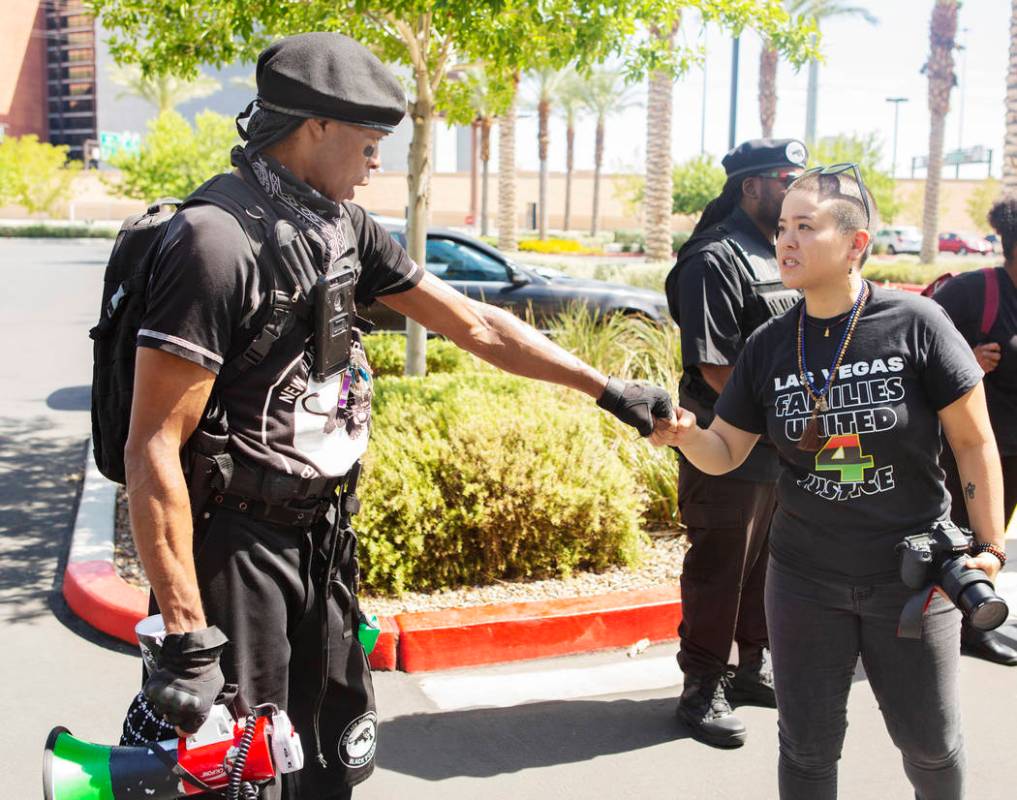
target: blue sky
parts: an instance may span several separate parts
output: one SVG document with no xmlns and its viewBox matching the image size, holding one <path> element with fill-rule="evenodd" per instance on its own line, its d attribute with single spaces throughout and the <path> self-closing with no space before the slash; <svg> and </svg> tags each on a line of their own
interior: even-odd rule
<svg viewBox="0 0 1017 800">
<path fill-rule="evenodd" d="M 855 18 L 835 18 L 824 24 L 822 48 L 827 60 L 821 65 L 817 135 L 876 132 L 884 141 L 884 161 L 889 169 L 893 127 L 893 106 L 884 100 L 890 95 L 910 98 L 900 109 L 897 167 L 899 177 L 908 175 L 912 156 L 926 155 L 928 143 L 927 79 L 919 72 L 927 57 L 932 0 L 860 0 L 880 21 L 874 26 Z M 980 144 L 993 149 L 993 173 L 998 176 L 1004 133 L 1004 104 L 1009 41 L 1010 0 L 966 0 L 959 13 L 960 40 L 969 46 L 955 55 L 959 85 L 951 94 L 951 108 L 946 127 L 946 150 L 957 148 L 959 138 L 965 148 Z M 706 151 L 720 158 L 727 149 L 729 94 L 731 70 L 731 39 L 711 25 L 706 32 Z M 704 82 L 702 69 L 694 69 L 676 84 L 672 151 L 678 162 L 699 153 Z M 612 171 L 643 171 L 645 149 L 645 108 L 636 108 L 611 118 L 607 125 L 606 167 Z M 760 136 L 757 94 L 760 39 L 749 31 L 741 39 L 737 140 Z M 788 64 L 781 64 L 778 76 L 778 108 L 774 136 L 802 137 L 804 133 L 807 68 L 796 73 Z M 536 148 L 525 144 L 536 139 L 536 122 L 532 117 L 519 120 L 517 165 L 524 170 L 537 168 Z M 577 169 L 593 168 L 593 126 L 590 120 L 577 131 Z M 551 168 L 558 171 L 564 168 L 564 128 L 558 120 L 552 127 Z M 681 33 L 689 43 L 701 40 L 700 25 L 691 13 Z M 961 168 L 961 177 L 984 178 L 985 165 L 972 165 Z M 962 129 L 959 110 L 962 93 L 964 113 Z"/>
</svg>

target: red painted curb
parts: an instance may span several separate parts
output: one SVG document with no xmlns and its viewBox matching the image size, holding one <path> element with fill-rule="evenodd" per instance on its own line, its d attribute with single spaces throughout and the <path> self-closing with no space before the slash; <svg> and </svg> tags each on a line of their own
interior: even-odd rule
<svg viewBox="0 0 1017 800">
<path fill-rule="evenodd" d="M 372 670 L 379 671 L 392 671 L 398 668 L 398 651 L 399 629 L 393 617 L 378 617 L 381 631 L 375 647 L 368 659 Z"/>
<path fill-rule="evenodd" d="M 71 610 L 82 619 L 99 630 L 133 644 L 138 643 L 133 629 L 138 621 L 147 615 L 148 597 L 144 592 L 130 585 L 117 574 L 112 562 L 101 560 L 68 563 L 64 576 L 63 594 Z"/>
<path fill-rule="evenodd" d="M 406 672 L 426 671 L 563 655 L 630 645 L 643 638 L 656 642 L 675 638 L 681 617 L 681 603 L 677 584 L 654 589 L 611 593 L 599 596 L 493 605 L 439 611 L 400 614 L 395 618 L 399 628 L 399 666 Z"/>
</svg>

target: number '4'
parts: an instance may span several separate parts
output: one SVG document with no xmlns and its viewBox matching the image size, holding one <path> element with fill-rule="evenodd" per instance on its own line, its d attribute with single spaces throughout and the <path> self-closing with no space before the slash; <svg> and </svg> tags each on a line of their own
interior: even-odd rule
<svg viewBox="0 0 1017 800">
<path fill-rule="evenodd" d="M 816 471 L 840 471 L 840 483 L 860 483 L 865 481 L 864 471 L 874 466 L 874 460 L 872 456 L 866 456 L 862 452 L 859 434 L 837 435 L 830 437 L 824 446 L 816 455 Z"/>
</svg>

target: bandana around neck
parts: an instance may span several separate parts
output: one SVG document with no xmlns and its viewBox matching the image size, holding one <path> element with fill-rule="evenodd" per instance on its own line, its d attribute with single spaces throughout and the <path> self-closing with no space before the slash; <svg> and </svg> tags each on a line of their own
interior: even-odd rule
<svg viewBox="0 0 1017 800">
<path fill-rule="evenodd" d="M 306 183 L 295 176 L 280 162 L 268 155 L 258 152 L 251 154 L 238 145 L 231 153 L 232 164 L 255 180 L 276 207 L 277 213 L 297 223 L 321 261 L 324 272 L 328 272 L 336 260 L 347 252 L 348 247 L 342 222 L 343 212 L 342 206 L 330 200 Z"/>
</svg>

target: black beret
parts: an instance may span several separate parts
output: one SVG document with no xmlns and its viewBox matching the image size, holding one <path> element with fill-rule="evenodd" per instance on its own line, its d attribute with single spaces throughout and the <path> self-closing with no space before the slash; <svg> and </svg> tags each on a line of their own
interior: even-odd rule
<svg viewBox="0 0 1017 800">
<path fill-rule="evenodd" d="M 744 142 L 733 149 L 721 160 L 728 177 L 749 176 L 770 170 L 793 167 L 802 169 L 807 165 L 808 155 L 806 147 L 801 141 L 794 139 L 757 139 Z"/>
<path fill-rule="evenodd" d="M 312 32 L 283 38 L 271 45 L 259 55 L 256 70 L 259 106 L 269 110 L 307 118 L 325 118 L 391 132 L 407 111 L 405 93 L 393 73 L 369 50 L 351 38 L 333 32 Z"/>
</svg>

